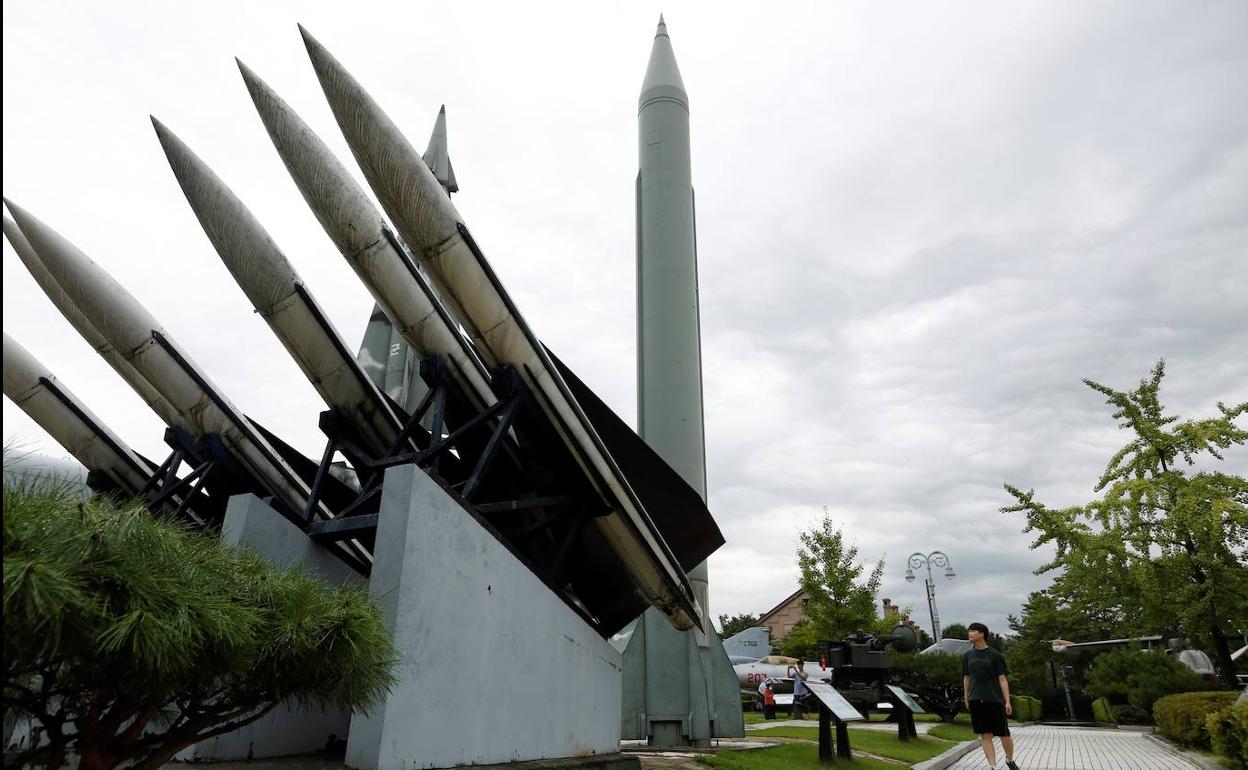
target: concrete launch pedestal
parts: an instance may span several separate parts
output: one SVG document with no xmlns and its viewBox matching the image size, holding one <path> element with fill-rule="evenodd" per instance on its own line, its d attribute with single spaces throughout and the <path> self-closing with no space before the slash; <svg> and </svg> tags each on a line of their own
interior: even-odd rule
<svg viewBox="0 0 1248 770">
<path fill-rule="evenodd" d="M 622 656 L 577 615 L 471 513 L 422 470 L 410 465 L 387 470 L 382 497 L 370 591 L 383 606 L 402 659 L 397 673 L 399 682 L 380 708 L 353 716 L 345 764 L 364 770 L 407 770 L 615 754 L 619 751 Z"/>
<path fill-rule="evenodd" d="M 351 720 L 350 712 L 342 709 L 321 710 L 282 706 L 253 723 L 233 732 L 211 738 L 184 750 L 177 755 L 178 760 L 217 761 L 262 758 L 312 753 L 323 749 L 330 734 L 345 739 Z M 316 543 L 255 495 L 245 494 L 232 497 L 228 502 L 221 537 L 228 544 L 245 546 L 281 569 L 295 565 L 320 578 L 328 585 L 338 586 L 364 579 Z"/>
</svg>

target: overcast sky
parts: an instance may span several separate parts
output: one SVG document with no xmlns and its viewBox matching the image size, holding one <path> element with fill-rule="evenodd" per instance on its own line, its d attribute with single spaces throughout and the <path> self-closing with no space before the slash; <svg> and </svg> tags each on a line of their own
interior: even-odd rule
<svg viewBox="0 0 1248 770">
<path fill-rule="evenodd" d="M 372 301 L 306 207 L 270 144 L 234 65 L 236 55 L 270 83 L 355 171 L 308 62 L 295 22 L 306 24 L 423 149 L 440 104 L 446 104 L 460 210 L 533 329 L 627 421 L 635 420 L 634 197 L 637 98 L 659 12 L 664 12 L 690 99 L 701 291 L 709 502 L 728 542 L 711 560 L 712 613 L 764 612 L 796 589 L 796 537 L 829 510 L 868 559 L 887 559 L 883 593 L 929 624 L 921 586 L 903 582 L 907 554 L 943 549 L 959 575 L 937 587 L 942 620 L 1002 625 L 1031 591 L 1047 584 L 1018 517 L 999 513 L 1007 479 L 1060 506 L 1087 500 L 1106 461 L 1125 439 L 1083 377 L 1128 389 L 1164 356 L 1169 370 L 1163 396 L 1175 413 L 1196 417 L 1248 395 L 1248 3 L 784 3 L 601 3 L 5 2 L 3 8 L 3 193 L 66 235 L 129 288 L 237 404 L 308 454 L 320 456 L 319 398 L 230 278 L 183 198 L 147 119 L 155 114 L 214 168 L 263 222 L 348 340 L 360 339 Z M 3 325 L 139 452 L 163 455 L 161 423 L 45 300 L 6 242 L 3 259 Z M 62 457 L 64 453 L 5 399 L 4 437 Z M 1248 452 L 1228 455 L 1230 470 L 1248 468 Z"/>
</svg>

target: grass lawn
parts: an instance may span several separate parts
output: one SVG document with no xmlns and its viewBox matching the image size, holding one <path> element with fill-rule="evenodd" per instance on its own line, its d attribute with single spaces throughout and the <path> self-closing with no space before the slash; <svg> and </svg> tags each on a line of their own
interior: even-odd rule
<svg viewBox="0 0 1248 770">
<path fill-rule="evenodd" d="M 900 770 L 901 766 L 881 761 L 857 757 L 847 763 L 841 760 L 830 766 L 819 762 L 817 745 L 791 743 L 771 748 L 742 751 L 722 751 L 712 756 L 701 755 L 696 758 L 698 762 L 725 770 L 826 770 L 830 767 L 840 770 Z"/>
<path fill-rule="evenodd" d="M 974 733 L 969 725 L 969 719 L 967 724 L 944 724 L 935 726 L 930 729 L 929 735 L 951 740 L 958 741 L 973 740 L 978 739 L 978 735 Z"/>
<path fill-rule="evenodd" d="M 859 750 L 912 763 L 931 758 L 950 748 L 948 742 L 921 736 L 904 743 L 899 740 L 895 733 L 885 733 L 868 730 L 856 730 L 849 729 L 851 751 Z M 752 731 L 751 736 L 803 738 L 814 741 L 818 741 L 818 729 L 813 727 L 782 727 L 771 729 Z"/>
</svg>

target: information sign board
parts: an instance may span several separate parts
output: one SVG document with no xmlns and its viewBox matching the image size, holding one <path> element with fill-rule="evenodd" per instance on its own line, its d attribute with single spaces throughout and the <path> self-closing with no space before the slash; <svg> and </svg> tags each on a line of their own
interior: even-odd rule
<svg viewBox="0 0 1248 770">
<path fill-rule="evenodd" d="M 836 689 L 824 682 L 806 682 L 807 687 L 840 721 L 860 721 L 864 718 L 861 713 L 842 696 Z"/>
<path fill-rule="evenodd" d="M 925 713 L 925 711 L 917 701 L 907 693 L 899 687 L 895 685 L 887 685 L 887 688 L 913 713 Z"/>
</svg>

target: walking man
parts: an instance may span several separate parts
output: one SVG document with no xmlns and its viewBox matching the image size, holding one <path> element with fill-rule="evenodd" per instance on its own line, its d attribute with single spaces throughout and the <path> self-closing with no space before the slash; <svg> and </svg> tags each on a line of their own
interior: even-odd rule
<svg viewBox="0 0 1248 770">
<path fill-rule="evenodd" d="M 979 735 L 987 763 L 993 769 L 1020 770 L 1014 759 L 1014 744 L 1010 734 L 1007 718 L 1012 712 L 1007 677 L 1008 671 L 1004 655 L 987 645 L 989 631 L 985 624 L 976 622 L 968 626 L 968 639 L 974 646 L 963 655 L 963 679 L 964 701 L 972 720 L 972 730 Z M 993 740 L 994 735 L 999 738 L 1006 756 L 1005 765 L 998 765 Z"/>
</svg>

